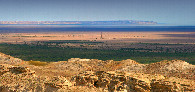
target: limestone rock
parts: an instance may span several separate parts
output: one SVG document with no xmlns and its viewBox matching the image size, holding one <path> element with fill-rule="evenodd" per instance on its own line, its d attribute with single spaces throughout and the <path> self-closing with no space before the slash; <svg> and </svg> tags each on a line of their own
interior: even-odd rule
<svg viewBox="0 0 195 92">
<path fill-rule="evenodd" d="M 56 76 L 51 79 L 45 82 L 45 84 L 55 88 L 64 88 L 73 86 L 71 82 L 70 82 L 64 77 L 60 76 Z"/>
<path fill-rule="evenodd" d="M 145 68 L 144 67 L 142 71 L 145 73 L 154 74 L 161 74 L 168 77 L 175 77 L 189 79 L 194 79 L 195 75 L 195 65 L 192 65 L 184 61 L 180 60 L 175 60 L 167 61 L 169 60 L 166 60 L 159 62 L 146 65 Z"/>
<path fill-rule="evenodd" d="M 13 92 L 11 91 L 18 92 L 106 92 L 108 91 L 113 92 L 115 91 L 122 92 L 180 92 L 185 91 L 194 92 L 195 88 L 195 66 L 181 60 L 173 60 L 169 61 L 165 60 L 160 62 L 149 64 L 140 64 L 133 60 L 129 59 L 120 61 L 108 60 L 104 61 L 96 59 L 88 59 L 72 58 L 67 61 L 53 62 L 48 64 L 44 66 L 38 66 L 30 65 L 19 59 L 11 57 L 11 56 L 0 53 L 0 92 Z"/>
<path fill-rule="evenodd" d="M 0 53 L 0 64 L 8 64 L 15 65 L 20 64 L 24 61 L 23 60 L 16 58 L 13 57 L 2 53 Z"/>
<path fill-rule="evenodd" d="M 72 79 L 72 81 L 75 81 L 77 86 L 86 86 L 90 87 L 103 88 L 103 89 L 111 92 L 115 91 L 119 91 L 138 92 L 148 92 L 153 91 L 151 92 L 177 91 L 193 91 L 194 89 L 194 81 L 188 80 L 187 81 L 189 82 L 185 82 L 181 83 L 181 79 L 179 82 L 175 77 L 171 77 L 174 79 L 167 79 L 162 75 L 157 74 L 155 75 L 139 73 L 131 73 L 121 72 L 111 71 L 107 72 L 101 71 L 94 72 L 90 71 L 86 71 L 82 73 L 81 73 L 76 76 L 75 75 Z M 175 81 L 172 80 L 175 79 Z"/>
<path fill-rule="evenodd" d="M 4 64 L 0 64 L 0 92 L 10 92 L 14 91 L 19 92 L 45 92 L 45 91 L 47 92 L 52 89 L 54 89 L 50 92 L 54 92 L 62 90 L 60 89 L 65 89 L 72 86 L 72 82 L 71 84 L 66 78 L 61 76 L 53 77 L 50 78 L 45 76 L 46 77 L 39 77 L 35 75 L 35 72 L 26 67 L 19 66 L 15 66 Z"/>
</svg>

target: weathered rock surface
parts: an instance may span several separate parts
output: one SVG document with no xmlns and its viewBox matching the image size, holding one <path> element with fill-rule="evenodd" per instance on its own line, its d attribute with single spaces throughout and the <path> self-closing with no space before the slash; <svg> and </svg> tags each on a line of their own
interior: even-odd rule
<svg viewBox="0 0 195 92">
<path fill-rule="evenodd" d="M 20 64 L 24 61 L 23 60 L 16 58 L 13 57 L 9 55 L 4 54 L 0 52 L 0 64 L 8 64 L 15 65 Z"/>
<path fill-rule="evenodd" d="M 1 64 L 0 67 L 0 92 L 10 92 L 14 91 L 19 92 L 27 92 L 25 91 L 34 92 L 41 92 L 45 91 L 47 92 L 53 90 L 52 92 L 54 92 L 60 90 L 67 89 L 67 88 L 72 86 L 72 82 L 71 84 L 66 78 L 61 76 L 51 78 L 44 76 L 46 77 L 40 77 L 36 76 L 34 71 L 29 70 L 29 68 L 25 67 L 17 66 L 13 66 L 5 64 Z"/>
<path fill-rule="evenodd" d="M 194 79 L 195 77 L 195 65 L 193 65 L 181 60 L 173 60 L 169 61 L 165 60 L 160 62 L 154 63 L 147 65 L 146 66 L 142 71 L 144 71 L 144 73 L 155 74 L 161 74 L 167 77 L 175 77 L 189 79 Z"/>
<path fill-rule="evenodd" d="M 133 73 L 119 72 L 111 71 L 107 72 L 101 71 L 94 72 L 90 71 L 86 71 L 82 73 L 81 73 L 76 76 L 74 76 L 72 80 L 75 81 L 77 86 L 86 86 L 90 87 L 103 88 L 104 91 L 111 91 L 111 92 L 115 91 L 119 91 L 138 92 L 151 92 L 149 91 L 156 92 L 173 92 L 190 91 L 194 91 L 195 87 L 195 85 L 194 81 L 185 79 L 185 80 L 182 81 L 182 79 L 179 80 L 176 78 L 175 77 L 167 78 L 162 75 L 157 75 L 159 74 L 153 75 L 149 74 L 137 73 Z"/>
<path fill-rule="evenodd" d="M 169 60 L 164 60 L 164 61 L 148 64 L 137 64 L 127 65 L 124 67 L 117 69 L 121 71 L 132 72 L 136 72 L 150 74 L 159 74 L 163 75 L 167 77 L 175 77 L 189 79 L 193 79 L 194 81 L 195 75 L 195 65 L 193 65 L 181 60 L 175 60 L 167 61 Z"/>
<path fill-rule="evenodd" d="M 149 64 L 140 64 L 135 61 L 130 59 L 119 61 L 108 60 L 104 61 L 96 59 L 88 59 L 72 58 L 67 61 L 51 62 L 44 66 L 37 66 L 31 65 L 25 61 L 0 53 L 0 92 L 13 92 L 11 91 L 18 92 L 103 92 L 110 91 L 110 92 L 114 91 L 131 92 L 150 92 L 148 91 L 155 92 L 176 92 L 187 91 L 194 92 L 195 88 L 195 66 L 188 63 L 184 61 L 179 60 L 165 61 Z"/>
</svg>

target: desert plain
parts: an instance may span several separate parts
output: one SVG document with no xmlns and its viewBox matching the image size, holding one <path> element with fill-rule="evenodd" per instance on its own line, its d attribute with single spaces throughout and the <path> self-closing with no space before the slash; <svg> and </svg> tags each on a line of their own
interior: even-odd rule
<svg viewBox="0 0 195 92">
<path fill-rule="evenodd" d="M 185 91 L 190 92 L 194 92 L 195 88 L 195 74 L 194 58 L 195 32 L 151 32 L 100 32 L 92 31 L 94 32 L 85 31 L 81 32 L 75 31 L 68 31 L 64 32 L 10 32 L 0 34 L 0 41 L 1 45 L 0 50 L 9 54 L 0 53 L 0 92 L 10 92 L 14 91 L 23 92 L 92 92 L 180 92 Z M 177 57 L 175 58 L 182 58 L 188 61 L 180 60 L 166 60 L 163 58 L 170 59 Z M 54 59 L 59 61 L 53 62 L 43 62 L 44 58 L 46 60 L 50 60 Z M 113 58 L 120 58 L 120 60 L 109 60 Z M 79 56 L 85 58 L 75 58 L 74 55 Z M 122 57 L 129 58 L 121 60 Z M 96 56 L 102 58 L 98 60 Z M 132 61 L 133 56 L 138 57 L 133 59 Z M 65 61 L 63 58 L 69 58 Z M 158 61 L 152 62 L 153 59 Z M 32 58 L 36 60 L 28 60 Z M 104 58 L 108 60 L 100 60 Z M 147 59 L 149 63 L 145 63 Z M 86 58 L 87 55 L 91 58 Z M 62 58 L 61 60 L 57 58 Z"/>
<path fill-rule="evenodd" d="M 35 41 L 40 41 L 59 40 L 86 40 L 95 41 L 112 42 L 131 43 L 140 43 L 138 42 L 147 43 L 163 43 L 178 44 L 176 43 L 185 44 L 194 44 L 195 42 L 195 32 L 28 32 L 24 33 L 1 33 L 0 36 L 0 43 L 21 43 Z"/>
</svg>

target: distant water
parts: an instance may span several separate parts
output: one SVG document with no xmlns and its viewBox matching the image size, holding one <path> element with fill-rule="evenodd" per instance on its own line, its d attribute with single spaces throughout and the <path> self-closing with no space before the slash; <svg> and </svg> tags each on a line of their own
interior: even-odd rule
<svg viewBox="0 0 195 92">
<path fill-rule="evenodd" d="M 169 31 L 180 32 L 195 32 L 195 26 L 84 26 L 64 25 L 36 25 L 38 26 L 31 25 L 27 25 L 23 26 L 19 25 L 0 25 L 0 33 L 13 33 L 32 32 L 56 32 L 73 31 L 93 31 L 110 32 L 132 32 L 149 31 L 158 32 L 162 31 L 166 31 L 171 32 Z"/>
</svg>

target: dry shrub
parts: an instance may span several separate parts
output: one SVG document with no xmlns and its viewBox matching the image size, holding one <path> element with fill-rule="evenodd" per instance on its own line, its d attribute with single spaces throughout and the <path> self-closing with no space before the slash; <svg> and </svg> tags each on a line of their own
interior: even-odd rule
<svg viewBox="0 0 195 92">
<path fill-rule="evenodd" d="M 40 66 L 44 66 L 50 64 L 47 62 L 35 61 L 31 61 L 33 60 L 29 61 L 26 61 L 31 65 Z"/>
</svg>

